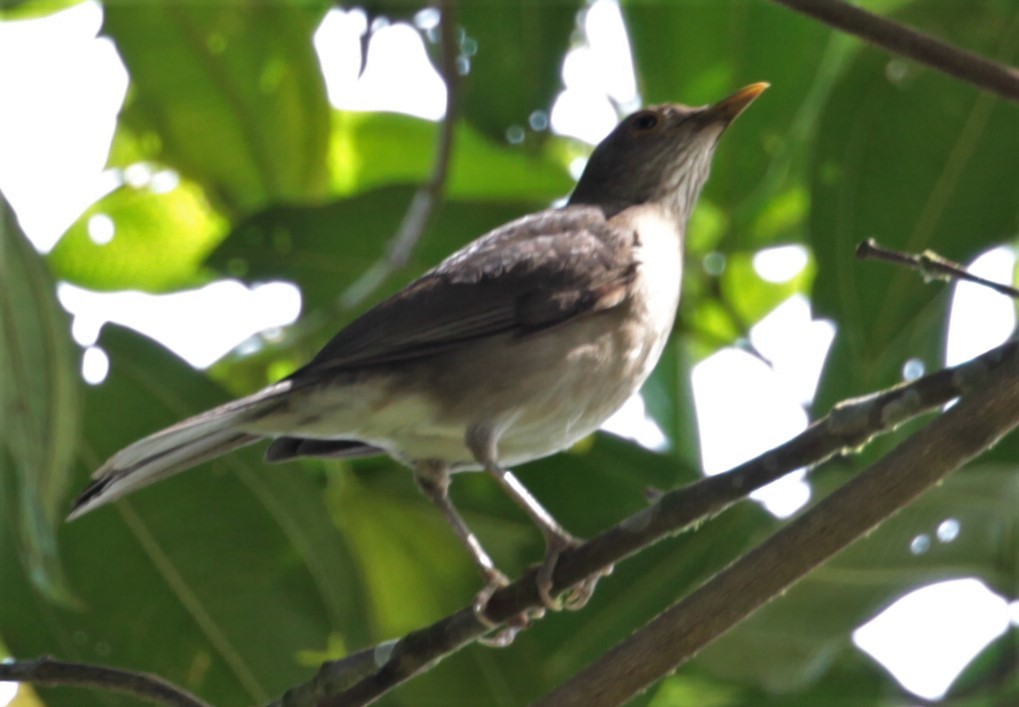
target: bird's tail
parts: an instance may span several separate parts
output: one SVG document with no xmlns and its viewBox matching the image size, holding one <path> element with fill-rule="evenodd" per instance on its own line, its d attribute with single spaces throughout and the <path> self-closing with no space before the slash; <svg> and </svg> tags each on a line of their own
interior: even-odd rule
<svg viewBox="0 0 1019 707">
<path fill-rule="evenodd" d="M 282 382 L 252 395 L 209 410 L 137 441 L 113 455 L 93 475 L 93 480 L 76 499 L 67 520 L 73 520 L 96 508 L 143 487 L 259 440 L 262 436 L 243 431 L 244 426 L 277 409 L 282 396 L 290 391 L 290 382 Z"/>
</svg>

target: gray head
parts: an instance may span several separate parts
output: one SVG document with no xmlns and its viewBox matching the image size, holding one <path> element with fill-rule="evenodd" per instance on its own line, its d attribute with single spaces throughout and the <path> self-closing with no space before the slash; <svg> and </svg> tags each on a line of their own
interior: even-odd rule
<svg viewBox="0 0 1019 707">
<path fill-rule="evenodd" d="M 596 147 L 570 199 L 569 204 L 602 204 L 620 208 L 639 203 L 658 202 L 673 210 L 679 221 L 685 222 L 709 174 L 711 159 L 720 136 L 731 122 L 768 87 L 768 83 L 755 83 L 714 104 L 701 107 L 690 107 L 679 104 L 665 104 L 648 107 L 627 117 Z"/>
</svg>

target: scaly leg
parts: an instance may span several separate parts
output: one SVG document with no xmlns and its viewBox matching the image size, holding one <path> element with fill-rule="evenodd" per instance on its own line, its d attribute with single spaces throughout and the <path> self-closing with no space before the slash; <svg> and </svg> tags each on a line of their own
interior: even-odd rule
<svg viewBox="0 0 1019 707">
<path fill-rule="evenodd" d="M 475 615 L 481 623 L 491 629 L 500 627 L 486 616 L 485 611 L 489 600 L 496 591 L 509 584 L 507 577 L 498 569 L 477 538 L 463 519 L 449 498 L 448 492 L 450 477 L 448 465 L 438 460 L 418 461 L 414 466 L 415 478 L 418 486 L 424 494 L 442 513 L 469 554 L 485 581 L 485 585 L 475 597 L 472 607 Z M 530 617 L 523 616 L 509 622 L 509 626 L 499 631 L 494 637 L 482 639 L 482 643 L 495 647 L 502 647 L 510 644 L 517 633 L 529 623 Z"/>
<path fill-rule="evenodd" d="M 467 550 L 486 582 L 503 586 L 508 583 L 507 579 L 498 569 L 477 538 L 460 515 L 449 498 L 448 492 L 450 481 L 449 467 L 445 463 L 433 460 L 418 461 L 414 468 L 416 483 L 428 499 L 439 508 L 461 542 Z"/>
<path fill-rule="evenodd" d="M 539 569 L 537 577 L 538 591 L 544 605 L 549 609 L 558 610 L 565 607 L 571 610 L 579 610 L 587 603 L 594 591 L 598 577 L 588 579 L 571 588 L 568 597 L 561 603 L 551 596 L 552 576 L 558 558 L 562 552 L 578 546 L 581 542 L 565 530 L 513 474 L 497 464 L 496 437 L 489 429 L 477 426 L 470 429 L 467 436 L 467 443 L 477 461 L 491 474 L 504 490 L 527 514 L 542 532 L 546 542 L 546 555 Z"/>
</svg>

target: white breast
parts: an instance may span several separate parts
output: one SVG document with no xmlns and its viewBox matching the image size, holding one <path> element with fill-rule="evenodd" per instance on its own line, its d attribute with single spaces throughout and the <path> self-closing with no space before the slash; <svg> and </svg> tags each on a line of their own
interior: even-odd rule
<svg viewBox="0 0 1019 707">
<path fill-rule="evenodd" d="M 531 399 L 521 410 L 522 414 L 507 428 L 502 445 L 510 458 L 522 461 L 565 448 L 595 430 L 633 394 L 638 391 L 658 362 L 672 329 L 679 300 L 682 273 L 681 230 L 657 206 L 637 206 L 623 214 L 628 225 L 636 230 L 639 240 L 634 254 L 638 265 L 630 296 L 617 310 L 583 320 L 572 325 L 577 341 L 588 341 L 587 345 L 577 345 L 563 365 L 547 368 L 545 384 L 526 386 L 529 391 L 545 390 L 544 400 Z M 554 361 L 554 355 L 542 353 L 542 360 Z"/>
<path fill-rule="evenodd" d="M 644 366 L 639 378 L 642 383 L 652 371 L 660 356 L 673 326 L 679 301 L 682 276 L 682 235 L 680 227 L 657 208 L 643 206 L 632 209 L 631 222 L 636 229 L 639 241 L 635 259 L 639 262 L 633 293 L 633 321 L 638 328 L 636 336 L 645 342 L 640 349 Z"/>
</svg>

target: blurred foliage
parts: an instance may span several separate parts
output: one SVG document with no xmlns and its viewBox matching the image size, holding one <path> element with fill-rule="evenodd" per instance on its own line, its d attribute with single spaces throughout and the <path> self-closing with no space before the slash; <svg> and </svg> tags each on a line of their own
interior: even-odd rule
<svg viewBox="0 0 1019 707">
<path fill-rule="evenodd" d="M 82 2 L 82 0 L 0 0 L 0 20 L 18 20 L 44 17 L 58 11 L 65 9 Z"/>
<path fill-rule="evenodd" d="M 343 112 L 330 107 L 311 39 L 329 4 L 313 1 L 179 3 L 104 3 L 104 33 L 114 41 L 132 77 L 109 160 L 123 184 L 88 209 L 45 259 L 34 255 L 4 206 L 0 362 L 6 435 L 0 448 L 0 578 L 0 638 L 13 653 L 112 663 L 159 674 L 222 706 L 262 702 L 310 676 L 317 662 L 415 629 L 468 602 L 480 584 L 464 554 L 404 471 L 386 459 L 266 467 L 251 449 L 184 474 L 69 526 L 57 525 L 73 490 L 108 455 L 146 433 L 278 377 L 303 362 L 356 312 L 343 308 L 343 293 L 382 257 L 415 191 L 432 172 L 438 126 L 428 121 L 394 114 Z M 774 85 L 725 137 L 689 235 L 681 324 L 644 392 L 649 409 L 672 443 L 659 454 L 605 434 L 519 471 L 526 484 L 576 534 L 591 534 L 643 506 L 645 489 L 671 487 L 696 478 L 699 461 L 689 373 L 697 360 L 745 339 L 751 326 L 792 294 L 803 295 L 839 328 L 814 409 L 822 415 L 835 401 L 896 383 L 907 358 L 936 367 L 943 357 L 948 295 L 907 272 L 853 260 L 853 246 L 868 236 L 902 249 L 934 248 L 961 262 L 1015 239 L 1019 230 L 1018 109 L 929 70 L 888 56 L 764 0 L 625 0 L 622 7 L 644 100 L 705 103 L 755 80 Z M 645 705 L 900 705 L 912 701 L 878 665 L 852 647 L 850 632 L 910 589 L 940 579 L 974 575 L 1011 600 L 1018 596 L 1016 442 L 1007 440 L 725 636 L 634 703 Z M 458 49 L 464 74 L 446 196 L 409 261 L 371 295 L 378 300 L 486 229 L 566 195 L 579 145 L 527 126 L 531 113 L 551 111 L 565 53 L 582 39 L 577 0 L 462 3 Z M 781 522 L 748 502 L 619 566 L 582 613 L 547 617 L 502 652 L 472 646 L 385 699 L 385 705 L 523 704 L 543 693 L 768 535 Z M 56 303 L 53 278 L 98 290 L 174 291 L 224 277 L 296 282 L 304 297 L 304 316 L 278 340 L 222 360 L 208 373 L 192 370 L 161 346 L 133 333 L 108 326 L 99 343 L 112 360 L 107 381 L 88 388 L 74 378 L 69 323 Z M 1019 61 L 1019 1 L 867 0 L 861 4 L 1003 61 Z M 512 574 L 541 557 L 542 539 L 486 477 L 458 478 L 452 494 L 504 570 Z M 1014 630 L 989 646 L 953 689 L 951 704 L 1003 704 L 1019 695 Z M 808 247 L 812 262 L 797 279 L 778 284 L 762 280 L 751 265 L 758 250 L 787 243 Z M 894 439 L 815 473 L 815 497 L 829 492 Z M 948 517 L 960 521 L 961 536 L 916 556 L 909 543 Z M 2 0 L 2 19 L 43 15 L 74 3 L 69 0 Z M 373 0 L 363 3 L 368 18 L 409 22 L 424 4 Z M 47 705 L 82 705 L 81 691 L 44 690 Z M 114 239 L 99 246 L 92 229 L 111 225 Z M 94 693 L 96 704 L 129 704 L 115 695 Z M 525 129 L 521 145 L 505 139 L 513 126 Z M 434 31 L 424 30 L 426 47 L 435 55 Z"/>
<path fill-rule="evenodd" d="M 55 282 L 17 223 L 8 202 L 0 195 L 0 320 L 0 413 L 5 433 L 0 438 L 0 497 L 6 501 L 5 518 L 17 538 L 10 546 L 20 554 L 19 570 L 48 600 L 65 605 L 74 603 L 60 567 L 55 530 L 69 489 L 69 468 L 76 455 L 80 422 L 80 387 L 69 329 L 70 319 L 55 300 Z"/>
<path fill-rule="evenodd" d="M 278 200 L 309 201 L 324 197 L 327 180 L 327 146 L 329 138 L 329 107 L 324 83 L 311 40 L 324 12 L 324 3 L 181 3 L 170 0 L 156 0 L 144 3 L 110 3 L 104 6 L 104 32 L 112 38 L 132 77 L 132 90 L 120 118 L 122 129 L 139 137 L 137 142 L 155 149 L 134 155 L 134 159 L 159 159 L 198 181 L 232 211 L 250 210 Z"/>
</svg>

